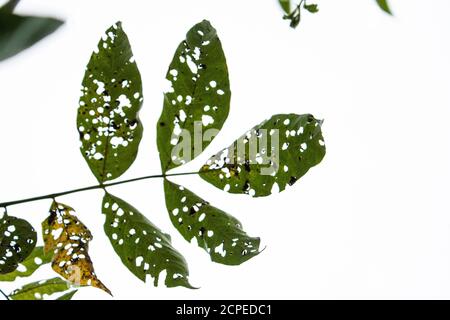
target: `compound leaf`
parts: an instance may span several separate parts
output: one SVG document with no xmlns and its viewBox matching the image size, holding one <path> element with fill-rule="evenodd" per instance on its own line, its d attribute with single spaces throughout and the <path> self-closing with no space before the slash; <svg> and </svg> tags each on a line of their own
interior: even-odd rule
<svg viewBox="0 0 450 320">
<path fill-rule="evenodd" d="M 70 207 L 61 203 L 53 202 L 50 211 L 49 217 L 42 222 L 44 245 L 44 253 L 53 252 L 52 265 L 53 270 L 72 283 L 82 286 L 88 285 L 101 289 L 110 294 L 109 290 L 96 276 L 92 262 L 88 253 L 89 247 L 89 243 L 92 239 L 91 231 L 74 215 L 75 211 Z"/>
<path fill-rule="evenodd" d="M 36 245 L 37 234 L 32 226 L 25 220 L 10 216 L 5 213 L 0 220 L 0 274 L 7 274 L 13 272 L 21 262 L 25 260 L 32 252 Z"/>
<path fill-rule="evenodd" d="M 189 283 L 188 279 L 189 271 L 185 260 L 182 255 L 172 247 L 170 236 L 165 234 L 148 220 L 134 207 L 122 200 L 106 192 L 103 201 L 103 212 L 106 216 L 104 227 L 105 232 L 110 240 L 113 247 L 125 266 L 137 277 L 145 283 L 147 274 L 154 278 L 154 285 L 158 286 L 159 277 L 162 271 L 166 270 L 166 276 L 165 283 L 167 287 L 183 286 L 189 288 L 193 288 Z"/>
<path fill-rule="evenodd" d="M 321 162 L 325 154 L 325 146 L 321 130 L 321 121 L 317 120 L 310 114 L 303 115 L 291 114 L 280 114 L 274 116 L 251 129 L 237 140 L 229 147 L 212 156 L 200 170 L 200 176 L 206 181 L 223 190 L 231 193 L 246 194 L 256 197 L 268 196 L 272 193 L 285 190 L 286 186 L 291 186 L 311 168 Z"/>
<path fill-rule="evenodd" d="M 143 132 L 143 128 L 138 114 L 143 102 L 141 77 L 133 56 L 128 38 L 123 30 L 120 21 L 107 30 L 105 35 L 99 42 L 97 51 L 94 51 L 90 59 L 82 84 L 82 95 L 80 99 L 78 111 L 77 124 L 81 142 L 81 151 L 91 170 L 99 182 L 103 183 L 108 180 L 112 180 L 120 176 L 129 168 L 136 158 Z"/>
<path fill-rule="evenodd" d="M 6 281 L 10 282 L 15 280 L 20 277 L 21 278 L 31 276 L 37 269 L 46 264 L 51 262 L 53 256 L 52 252 L 45 254 L 43 247 L 35 247 L 31 254 L 22 262 L 19 265 L 17 269 L 10 273 L 4 274 L 5 275 L 0 274 L 0 281 Z"/>
<path fill-rule="evenodd" d="M 200 154 L 210 143 L 222 127 L 228 116 L 231 95 L 226 61 L 220 41 L 215 30 L 208 21 L 203 21 L 192 28 L 187 34 L 186 38 L 178 47 L 169 68 L 166 78 L 171 84 L 171 88 L 164 94 L 163 110 L 157 125 L 157 142 L 160 155 L 162 170 L 164 172 L 188 162 Z"/>
<path fill-rule="evenodd" d="M 44 300 L 46 297 L 55 293 L 63 292 L 70 289 L 70 284 L 66 281 L 60 278 L 54 278 L 52 279 L 44 280 L 28 284 L 19 289 L 12 292 L 8 297 L 12 300 Z"/>
<path fill-rule="evenodd" d="M 56 30 L 64 23 L 62 21 L 52 18 L 41 17 L 23 16 L 16 15 L 10 12 L 9 8 L 7 6 L 0 8 L 0 61 L 2 61 L 13 56 L 30 47 Z"/>
<path fill-rule="evenodd" d="M 387 13 L 391 15 L 392 15 L 392 12 L 389 5 L 387 0 L 376 0 L 377 3 L 380 8 Z"/>
<path fill-rule="evenodd" d="M 165 179 L 164 183 L 166 204 L 172 223 L 176 227 L 186 240 L 190 242 L 193 238 L 197 239 L 198 246 L 204 249 L 210 254 L 212 261 L 228 265 L 238 265 L 259 254 L 260 239 L 250 237 L 243 231 L 241 223 L 235 218 L 219 209 L 215 208 L 206 201 L 187 189 Z"/>
</svg>

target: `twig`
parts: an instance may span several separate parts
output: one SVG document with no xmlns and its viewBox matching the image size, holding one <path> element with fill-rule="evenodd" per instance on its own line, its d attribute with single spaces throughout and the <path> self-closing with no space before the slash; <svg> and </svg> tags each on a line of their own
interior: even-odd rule
<svg viewBox="0 0 450 320">
<path fill-rule="evenodd" d="M 7 295 L 0 289 L 0 293 L 8 300 L 10 300 L 9 296 Z"/>
<path fill-rule="evenodd" d="M 39 196 L 18 200 L 11 201 L 0 203 L 0 207 L 6 208 L 6 207 L 24 203 L 42 200 L 47 199 L 53 199 L 62 196 L 85 191 L 100 189 L 104 189 L 108 187 L 119 185 L 127 183 L 156 178 L 163 178 L 173 176 L 178 176 L 199 174 L 199 172 L 189 172 L 185 173 L 178 173 L 168 174 L 152 175 L 136 178 L 115 182 L 103 184 L 95 185 L 87 187 L 79 188 L 71 190 L 55 193 Z"/>
</svg>

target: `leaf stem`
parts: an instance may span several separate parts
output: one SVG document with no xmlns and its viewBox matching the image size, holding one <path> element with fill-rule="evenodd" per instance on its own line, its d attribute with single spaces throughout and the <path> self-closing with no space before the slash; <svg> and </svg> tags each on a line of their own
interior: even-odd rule
<svg viewBox="0 0 450 320">
<path fill-rule="evenodd" d="M 18 200 L 11 201 L 0 203 L 0 207 L 7 209 L 7 207 L 24 203 L 42 200 L 47 199 L 53 199 L 58 197 L 75 193 L 93 190 L 100 189 L 104 189 L 108 187 L 139 181 L 144 180 L 156 178 L 163 178 L 173 176 L 181 176 L 199 174 L 199 172 L 185 172 L 183 173 L 163 174 L 146 176 L 130 179 L 115 182 L 107 183 L 80 188 L 75 189 L 61 192 L 55 193 L 39 196 Z"/>
<path fill-rule="evenodd" d="M 9 296 L 7 295 L 0 289 L 0 293 L 8 300 L 10 300 Z"/>
</svg>

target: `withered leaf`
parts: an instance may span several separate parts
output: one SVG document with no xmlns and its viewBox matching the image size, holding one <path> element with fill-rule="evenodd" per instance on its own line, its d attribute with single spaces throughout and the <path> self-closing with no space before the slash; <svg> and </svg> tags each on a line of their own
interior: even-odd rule
<svg viewBox="0 0 450 320">
<path fill-rule="evenodd" d="M 52 204 L 49 217 L 42 222 L 44 245 L 44 252 L 49 252 L 53 250 L 52 269 L 73 284 L 83 286 L 92 286 L 101 289 L 110 294 L 110 291 L 97 277 L 94 270 L 93 264 L 88 253 L 89 242 L 92 238 L 91 232 L 74 214 L 75 210 L 66 205 L 54 201 Z"/>
</svg>

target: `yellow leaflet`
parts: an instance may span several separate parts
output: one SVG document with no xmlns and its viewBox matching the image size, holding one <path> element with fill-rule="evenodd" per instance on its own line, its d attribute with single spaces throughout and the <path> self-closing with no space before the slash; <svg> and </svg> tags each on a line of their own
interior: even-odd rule
<svg viewBox="0 0 450 320">
<path fill-rule="evenodd" d="M 95 273 L 93 265 L 88 252 L 89 243 L 92 239 L 92 235 L 88 228 L 74 215 L 75 211 L 71 207 L 54 201 L 50 209 L 50 215 L 42 224 L 44 244 L 45 242 L 44 251 L 46 253 L 53 251 L 52 268 L 59 274 L 73 284 L 81 286 L 91 286 L 102 289 L 109 294 L 111 294 L 110 290 L 98 279 Z"/>
</svg>

